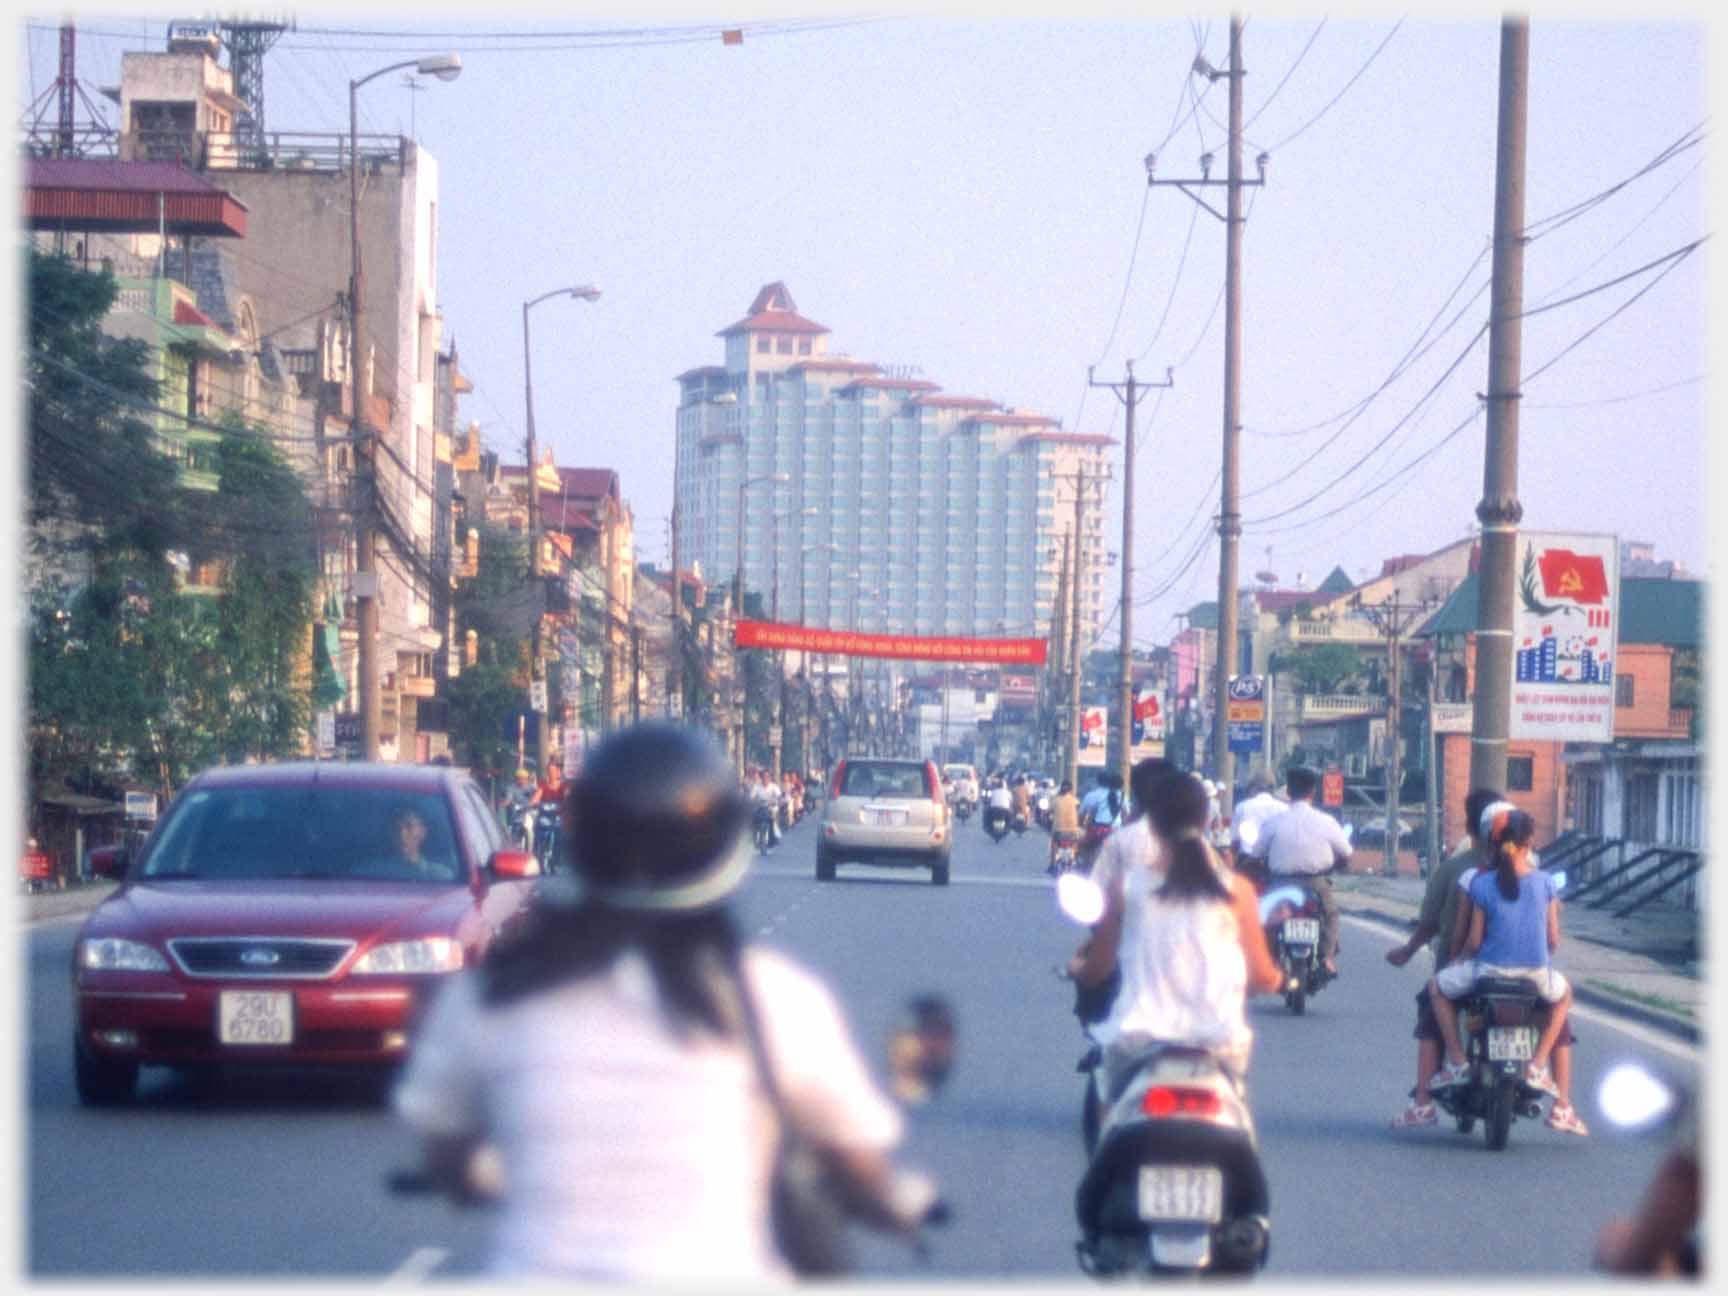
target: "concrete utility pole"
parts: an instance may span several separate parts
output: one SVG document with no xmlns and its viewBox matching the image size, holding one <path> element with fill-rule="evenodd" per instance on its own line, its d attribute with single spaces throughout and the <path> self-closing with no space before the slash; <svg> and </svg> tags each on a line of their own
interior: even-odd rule
<svg viewBox="0 0 1728 1296">
<path fill-rule="evenodd" d="M 1132 683 L 1132 588 L 1134 524 L 1134 471 L 1136 447 L 1135 414 L 1138 403 L 1150 389 L 1173 387 L 1173 370 L 1168 369 L 1165 383 L 1136 383 L 1132 360 L 1126 360 L 1126 380 L 1121 384 L 1096 382 L 1092 366 L 1088 368 L 1088 386 L 1108 388 L 1123 402 L 1126 412 L 1124 455 L 1123 535 L 1121 560 L 1120 649 L 1119 684 L 1120 732 L 1118 736 L 1118 767 L 1126 785 L 1132 754 L 1132 728 L 1134 701 Z"/>
<path fill-rule="evenodd" d="M 1056 596 L 1051 627 L 1052 646 L 1045 693 L 1050 711 L 1044 729 L 1044 748 L 1047 753 L 1047 765 L 1054 765 L 1057 757 L 1054 729 L 1062 708 L 1058 690 L 1066 683 L 1066 629 L 1069 618 L 1067 609 L 1071 586 L 1070 565 L 1070 537 L 1064 534 Z"/>
<path fill-rule="evenodd" d="M 1388 746 L 1386 777 L 1386 841 L 1382 873 L 1387 876 L 1395 876 L 1397 871 L 1399 810 L 1402 781 L 1400 736 L 1402 711 L 1401 694 L 1401 668 L 1402 644 L 1406 632 L 1431 610 L 1431 602 L 1423 599 L 1414 604 L 1400 603 L 1395 592 L 1393 597 L 1377 605 L 1359 605 L 1358 609 L 1371 620 L 1386 639 L 1388 678 L 1387 716 Z"/>
<path fill-rule="evenodd" d="M 1220 787 L 1220 811 L 1227 817 L 1233 809 L 1234 761 L 1227 742 L 1228 690 L 1237 665 L 1237 590 L 1238 544 L 1241 532 L 1239 505 L 1240 364 L 1241 360 L 1241 249 L 1243 228 L 1242 189 L 1263 185 L 1269 156 L 1263 152 L 1256 160 L 1260 178 L 1250 181 L 1242 176 L 1243 76 L 1241 45 L 1243 22 L 1240 14 L 1231 14 L 1229 34 L 1229 69 L 1221 72 L 1197 57 L 1193 71 L 1212 80 L 1229 78 L 1229 107 L 1227 180 L 1213 182 L 1209 177 L 1212 154 L 1201 157 L 1201 180 L 1154 180 L 1155 154 L 1145 158 L 1149 184 L 1175 185 L 1226 224 L 1227 242 L 1226 258 L 1224 400 L 1220 513 L 1218 520 L 1220 543 L 1218 627 L 1219 646 L 1213 723 L 1215 771 Z M 1192 190 L 1219 184 L 1227 188 L 1226 214 L 1220 214 Z"/>
<path fill-rule="evenodd" d="M 1070 637 L 1067 657 L 1070 675 L 1067 768 L 1069 781 L 1076 795 L 1079 791 L 1078 750 L 1081 716 L 1081 676 L 1084 656 L 1080 647 L 1080 559 L 1083 548 L 1083 511 L 1086 483 L 1086 474 L 1083 461 L 1076 479 L 1072 574 L 1070 589 Z"/>
<path fill-rule="evenodd" d="M 1522 509 L 1518 496 L 1518 402 L 1520 396 L 1528 46 L 1528 20 L 1509 17 L 1502 24 L 1489 373 L 1483 498 L 1475 510 L 1482 527 L 1478 596 L 1470 786 L 1504 789 L 1511 710 L 1512 632 L 1517 536 Z"/>
</svg>

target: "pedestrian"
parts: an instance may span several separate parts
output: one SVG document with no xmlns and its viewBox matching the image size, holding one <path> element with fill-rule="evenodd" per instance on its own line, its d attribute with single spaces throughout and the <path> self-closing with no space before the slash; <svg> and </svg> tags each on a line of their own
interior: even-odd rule
<svg viewBox="0 0 1728 1296">
<path fill-rule="evenodd" d="M 927 1180 L 894 1170 L 889 1156 L 902 1134 L 902 1119 L 859 1057 L 839 1006 L 823 984 L 791 959 L 743 941 L 728 902 L 749 868 L 749 806 L 719 749 L 692 730 L 646 723 L 610 736 L 592 752 L 564 798 L 565 833 L 579 885 L 570 896 L 547 898 L 527 925 L 479 968 L 448 983 L 431 1007 L 394 1101 L 398 1114 L 422 1136 L 426 1173 L 447 1190 L 461 1195 L 475 1153 L 490 1144 L 503 1174 L 489 1266 L 492 1276 L 600 1281 L 757 1284 L 790 1276 L 774 1244 L 769 1199 L 779 1115 L 794 1122 L 847 1189 L 847 1203 L 865 1223 L 907 1233 L 925 1219 L 935 1199 Z"/>
</svg>

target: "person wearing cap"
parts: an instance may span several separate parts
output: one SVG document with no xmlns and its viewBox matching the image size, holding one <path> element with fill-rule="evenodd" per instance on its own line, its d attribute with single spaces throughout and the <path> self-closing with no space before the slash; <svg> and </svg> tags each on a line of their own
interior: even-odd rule
<svg viewBox="0 0 1728 1296">
<path fill-rule="evenodd" d="M 1333 868 L 1349 860 L 1354 851 L 1337 820 L 1312 805 L 1320 781 L 1314 771 L 1302 766 L 1292 766 L 1285 775 L 1289 806 L 1262 821 L 1258 837 L 1244 852 L 1253 858 L 1264 860 L 1274 885 L 1281 878 L 1297 880 L 1314 891 L 1320 899 L 1322 912 L 1322 962 L 1327 973 L 1336 976 L 1340 920 L 1336 898 L 1328 875 Z"/>
<path fill-rule="evenodd" d="M 574 873 L 568 891 L 544 896 L 526 925 L 494 948 L 485 964 L 451 979 L 432 1002 L 394 1098 L 395 1111 L 421 1138 L 425 1175 L 458 1199 L 469 1199 L 476 1154 L 489 1148 L 497 1176 L 490 1276 L 602 1281 L 755 1285 L 791 1277 L 775 1245 L 769 1192 L 782 1112 L 818 1150 L 845 1188 L 846 1206 L 863 1221 L 889 1231 L 913 1232 L 935 1204 L 929 1181 L 895 1169 L 889 1155 L 903 1135 L 903 1117 L 870 1077 L 832 993 L 799 963 L 743 939 L 729 903 L 750 866 L 749 805 L 719 748 L 695 731 L 651 722 L 610 735 L 588 757 L 561 805 Z"/>
<path fill-rule="evenodd" d="M 1550 960 L 1560 940 L 1559 901 L 1551 878 L 1536 867 L 1531 849 L 1536 827 L 1530 814 L 1502 803 L 1485 812 L 1492 866 L 1478 870 L 1468 886 L 1474 910 L 1462 954 L 1430 979 L 1430 996 L 1443 1038 L 1447 1061 L 1430 1084 L 1433 1089 L 1465 1083 L 1469 1074 L 1458 1030 L 1455 1000 L 1468 993 L 1478 979 L 1489 976 L 1527 981 L 1549 1006 L 1549 1015 L 1526 1069 L 1526 1083 L 1555 1097 L 1547 1124 L 1560 1131 L 1582 1135 L 1588 1132 L 1570 1104 L 1569 1087 L 1563 1089 L 1549 1072 L 1548 1061 L 1564 1026 L 1572 997 L 1571 986 Z"/>
</svg>

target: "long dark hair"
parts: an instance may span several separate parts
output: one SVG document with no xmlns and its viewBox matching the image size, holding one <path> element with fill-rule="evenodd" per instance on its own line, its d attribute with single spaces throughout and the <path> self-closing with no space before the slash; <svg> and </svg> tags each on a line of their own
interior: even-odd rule
<svg viewBox="0 0 1728 1296">
<path fill-rule="evenodd" d="M 1535 836 L 1535 823 L 1531 815 L 1521 810 L 1508 811 L 1503 820 L 1495 825 L 1491 838 L 1495 852 L 1496 881 L 1499 892 L 1507 901 L 1517 902 L 1520 894 L 1520 884 L 1513 858 L 1512 849 L 1528 846 Z"/>
<path fill-rule="evenodd" d="M 1161 779 L 1151 789 L 1146 812 L 1155 831 L 1170 847 L 1165 881 L 1156 893 L 1162 900 L 1205 898 L 1227 901 L 1232 894 L 1219 873 L 1212 850 L 1202 835 L 1209 813 L 1209 799 L 1200 781 L 1188 774 Z"/>
</svg>

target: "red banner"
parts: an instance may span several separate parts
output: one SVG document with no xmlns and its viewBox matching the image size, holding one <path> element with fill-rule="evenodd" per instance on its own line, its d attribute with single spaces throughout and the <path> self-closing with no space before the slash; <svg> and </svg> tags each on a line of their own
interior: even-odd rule
<svg viewBox="0 0 1728 1296">
<path fill-rule="evenodd" d="M 1593 555 L 1581 555 L 1565 549 L 1550 549 L 1543 552 L 1538 559 L 1545 593 L 1549 597 L 1564 597 L 1586 605 L 1600 605 L 1608 593 L 1607 580 L 1603 558 Z"/>
<path fill-rule="evenodd" d="M 847 656 L 1014 665 L 1043 665 L 1046 659 L 1047 641 L 1029 638 L 995 639 L 909 636 L 826 630 L 764 621 L 742 620 L 736 623 L 735 643 L 738 648 L 769 648 Z"/>
</svg>

